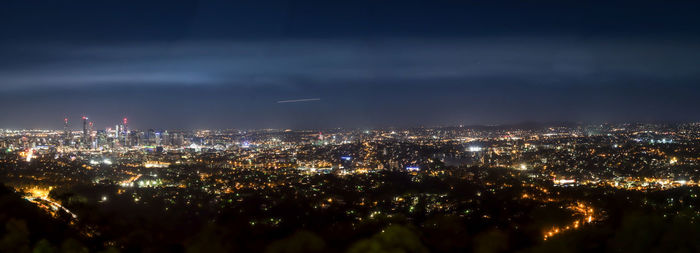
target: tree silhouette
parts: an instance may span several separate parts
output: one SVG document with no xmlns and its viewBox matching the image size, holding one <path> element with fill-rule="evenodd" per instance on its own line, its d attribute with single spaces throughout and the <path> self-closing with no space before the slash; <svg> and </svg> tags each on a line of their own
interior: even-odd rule
<svg viewBox="0 0 700 253">
<path fill-rule="evenodd" d="M 325 243 L 322 238 L 311 232 L 303 230 L 300 230 L 288 237 L 274 242 L 269 245 L 266 250 L 266 253 L 291 253 L 314 252 L 322 252 L 325 248 Z"/>
<path fill-rule="evenodd" d="M 4 236 L 0 240 L 0 251 L 5 252 L 14 252 L 21 253 L 30 251 L 29 242 L 30 244 L 29 235 L 30 233 L 24 220 L 10 219 L 5 225 L 5 232 Z"/>
<path fill-rule="evenodd" d="M 354 244 L 349 248 L 348 253 L 419 253 L 428 252 L 428 250 L 422 243 L 419 237 L 410 229 L 404 226 L 396 225 L 392 225 L 381 232 L 376 234 L 370 238 L 362 240 Z"/>
</svg>

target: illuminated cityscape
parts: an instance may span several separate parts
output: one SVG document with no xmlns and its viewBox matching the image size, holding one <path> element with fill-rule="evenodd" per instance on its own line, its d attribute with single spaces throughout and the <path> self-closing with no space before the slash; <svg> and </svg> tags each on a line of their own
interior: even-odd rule
<svg viewBox="0 0 700 253">
<path fill-rule="evenodd" d="M 0 10 L 0 253 L 208 253 L 231 252 L 295 253 L 477 253 L 700 252 L 700 1 L 609 1 L 277 0 L 236 1 L 158 0 L 105 0 L 35 1 L 7 0 Z"/>
<path fill-rule="evenodd" d="M 401 233 L 418 233 L 432 251 L 444 246 L 452 250 L 486 246 L 484 241 L 462 242 L 453 236 L 502 238 L 514 249 L 532 247 L 554 247 L 544 243 L 580 233 L 602 233 L 598 230 L 613 225 L 631 210 L 662 213 L 665 219 L 686 219 L 692 227 L 700 212 L 697 195 L 700 136 L 700 123 L 676 124 L 612 124 L 523 127 L 519 126 L 351 129 L 294 130 L 290 129 L 229 130 L 141 130 L 128 128 L 126 118 L 116 127 L 97 130 L 83 117 L 82 130 L 1 130 L 0 142 L 4 184 L 56 219 L 65 220 L 72 230 L 87 241 L 124 250 L 169 248 L 201 233 L 210 233 L 201 223 L 230 224 L 249 234 L 241 237 L 270 234 L 267 244 L 236 242 L 239 250 L 261 251 L 278 243 L 336 240 L 329 244 L 308 245 L 309 250 L 363 250 L 362 238 L 376 229 L 391 227 Z M 142 218 L 149 225 L 140 230 L 155 236 L 161 233 L 168 236 L 143 244 L 133 239 L 133 227 Z M 304 238 L 294 238 L 297 229 L 303 229 Z M 451 227 L 447 223 L 464 224 L 468 229 Z M 183 226 L 198 232 L 182 233 Z M 186 243 L 181 247 L 203 247 Z"/>
</svg>

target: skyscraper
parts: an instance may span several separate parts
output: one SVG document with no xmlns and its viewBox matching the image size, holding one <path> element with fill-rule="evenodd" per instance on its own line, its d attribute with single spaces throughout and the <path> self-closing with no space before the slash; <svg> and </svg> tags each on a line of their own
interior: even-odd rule
<svg viewBox="0 0 700 253">
<path fill-rule="evenodd" d="M 96 148 L 95 142 L 94 142 L 92 134 L 93 132 L 93 123 L 94 122 L 90 121 L 88 127 L 88 144 L 90 148 Z"/>
<path fill-rule="evenodd" d="M 83 121 L 83 132 L 82 141 L 84 146 L 85 146 L 89 145 L 88 136 L 88 117 L 84 116 L 82 117 Z"/>
<path fill-rule="evenodd" d="M 128 133 L 129 135 L 128 128 L 128 120 L 125 116 L 123 119 L 123 124 L 122 131 L 123 131 L 122 135 L 124 139 L 124 143 L 123 143 L 125 147 L 128 147 L 129 145 L 129 138 Z"/>
<path fill-rule="evenodd" d="M 67 115 L 64 119 L 64 134 L 63 139 L 64 137 L 63 143 L 65 144 L 69 144 L 70 135 L 69 131 L 68 120 Z"/>
</svg>

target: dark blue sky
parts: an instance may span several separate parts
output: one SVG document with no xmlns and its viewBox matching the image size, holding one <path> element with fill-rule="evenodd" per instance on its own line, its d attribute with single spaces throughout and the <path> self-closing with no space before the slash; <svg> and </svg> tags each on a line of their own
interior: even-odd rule
<svg viewBox="0 0 700 253">
<path fill-rule="evenodd" d="M 0 9 L 0 101 L 0 127 L 60 128 L 65 114 L 75 121 L 85 113 L 100 127 L 116 124 L 122 116 L 128 116 L 132 125 L 139 128 L 260 128 L 358 127 L 512 123 L 526 121 L 696 121 L 700 119 L 700 33 L 700 3 L 691 1 L 517 1 L 82 1 L 6 1 Z M 280 104 L 275 101 L 320 97 L 319 101 Z"/>
</svg>

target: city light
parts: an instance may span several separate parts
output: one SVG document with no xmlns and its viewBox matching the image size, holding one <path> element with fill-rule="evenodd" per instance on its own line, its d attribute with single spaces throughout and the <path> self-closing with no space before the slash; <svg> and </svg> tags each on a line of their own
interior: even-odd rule
<svg viewBox="0 0 700 253">
<path fill-rule="evenodd" d="M 282 226 L 293 219 L 268 211 L 278 207 L 281 199 L 302 199 L 304 212 L 342 212 L 356 227 L 364 221 L 403 216 L 412 218 L 446 215 L 472 222 L 495 220 L 512 220 L 514 227 L 531 227 L 535 224 L 549 224 L 536 229 L 534 237 L 549 242 L 569 232 L 608 223 L 611 212 L 620 212 L 595 206 L 616 195 L 629 196 L 630 191 L 657 194 L 674 189 L 690 193 L 682 198 L 675 197 L 652 199 L 636 199 L 636 205 L 668 208 L 664 215 L 673 216 L 677 207 L 694 208 L 698 181 L 692 171 L 679 169 L 694 164 L 697 146 L 681 144 L 697 142 L 694 137 L 659 144 L 636 140 L 637 130 L 610 130 L 605 138 L 585 137 L 574 129 L 559 129 L 558 134 L 551 134 L 552 129 L 513 131 L 504 136 L 499 132 L 461 128 L 463 132 L 444 133 L 442 129 L 396 130 L 376 129 L 367 133 L 351 130 L 325 131 L 322 143 L 318 131 L 276 130 L 190 130 L 132 129 L 124 135 L 125 126 L 117 125 L 114 131 L 85 128 L 89 132 L 56 130 L 27 130 L 13 131 L 3 139 L 4 160 L 0 160 L 7 168 L 22 167 L 8 174 L 8 180 L 20 189 L 25 199 L 53 216 L 69 213 L 73 222 L 91 214 L 81 214 L 73 203 L 77 201 L 107 205 L 124 205 L 125 201 L 146 209 L 160 205 L 168 213 L 184 207 L 210 214 L 240 208 L 239 204 L 259 201 L 252 205 L 261 210 L 259 216 L 245 216 L 253 226 Z M 521 213 L 536 213 L 542 207 L 557 215 L 532 218 Z M 82 195 L 67 199 L 64 190 L 91 189 Z M 476 145 L 464 146 L 466 140 L 489 143 L 488 148 Z M 481 208 L 488 205 L 503 206 L 498 212 Z M 97 229 L 84 234 L 96 236 Z"/>
</svg>

